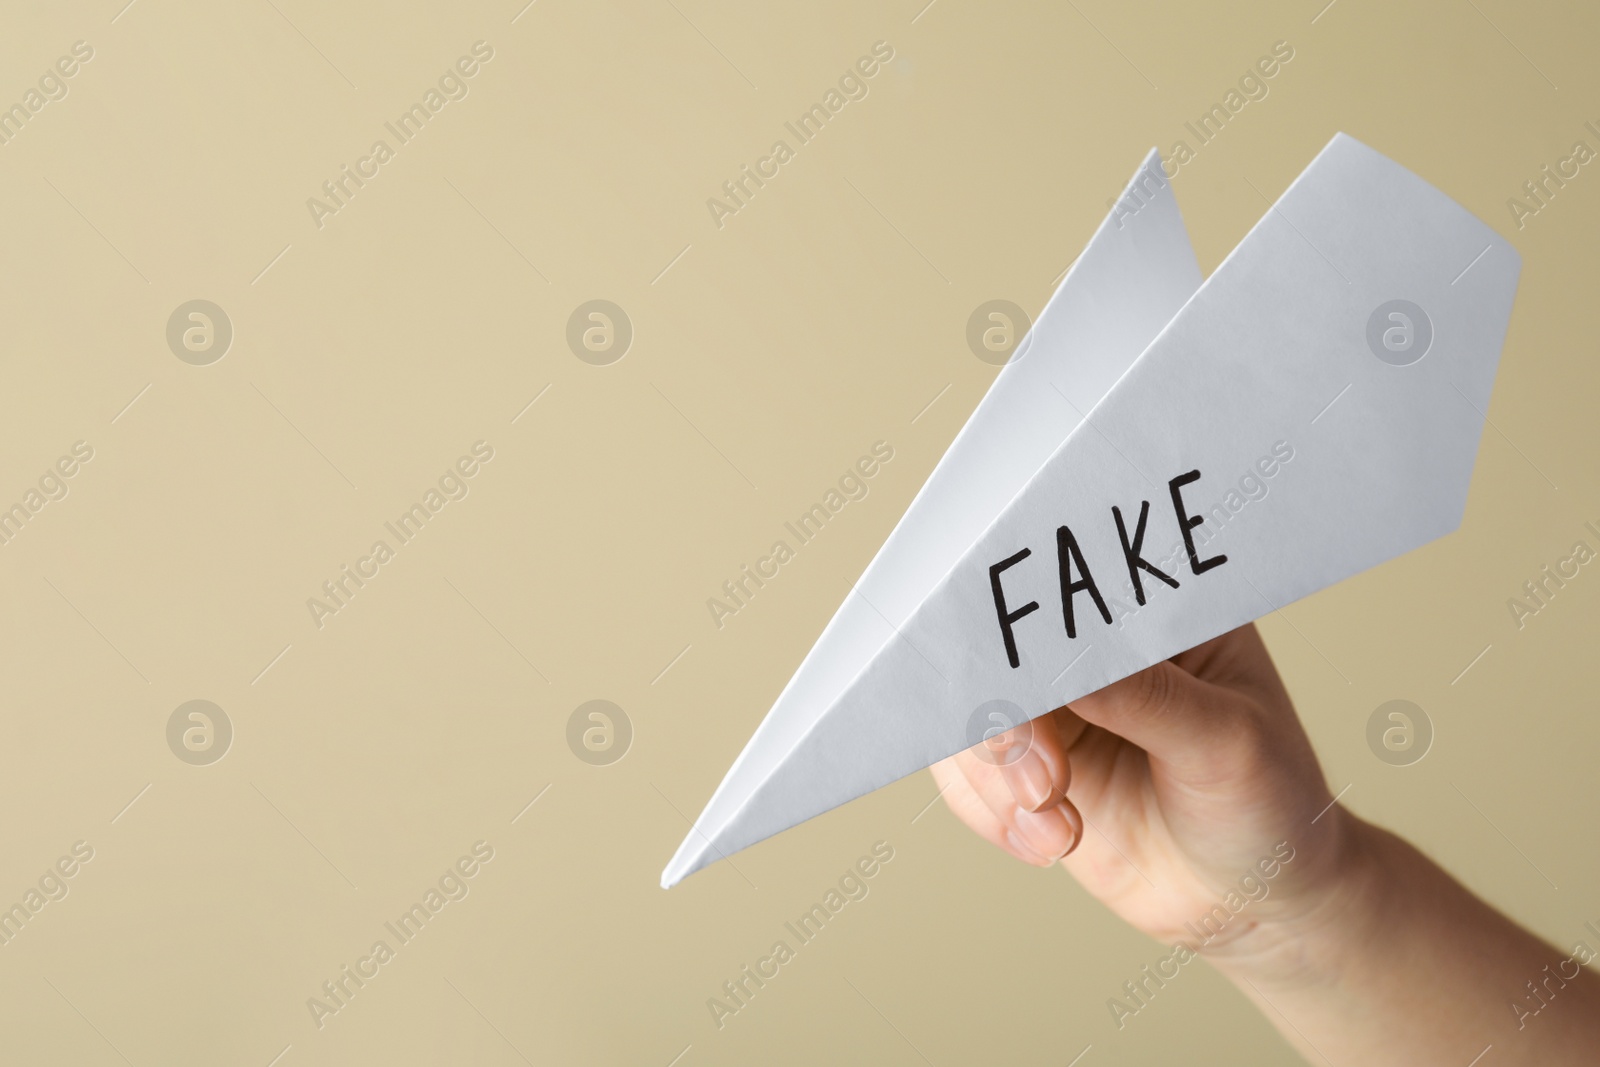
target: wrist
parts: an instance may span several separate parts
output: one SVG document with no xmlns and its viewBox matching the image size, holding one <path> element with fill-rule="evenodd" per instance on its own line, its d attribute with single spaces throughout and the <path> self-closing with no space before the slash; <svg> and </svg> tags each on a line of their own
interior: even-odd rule
<svg viewBox="0 0 1600 1067">
<path fill-rule="evenodd" d="M 1404 842 L 1336 806 L 1329 810 L 1330 826 L 1301 854 L 1313 861 L 1303 873 L 1304 884 L 1245 935 L 1206 955 L 1216 967 L 1236 982 L 1247 982 L 1259 991 L 1290 990 L 1338 984 L 1371 955 L 1366 949 L 1389 935 L 1385 927 L 1393 921 L 1399 885 L 1408 879 L 1410 848 Z"/>
</svg>

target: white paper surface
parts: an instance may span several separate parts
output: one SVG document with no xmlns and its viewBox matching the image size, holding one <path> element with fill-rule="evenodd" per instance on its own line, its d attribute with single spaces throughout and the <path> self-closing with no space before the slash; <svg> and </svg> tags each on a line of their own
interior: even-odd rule
<svg viewBox="0 0 1600 1067">
<path fill-rule="evenodd" d="M 830 622 L 712 798 L 680 852 L 682 858 L 708 843 L 710 830 L 733 814 L 909 617 L 1150 342 L 1202 283 L 1199 268 L 1157 153 L 1152 150 L 1128 184 L 1146 206 L 1119 222 L 1109 214 L 1039 316 L 1018 354 L 1002 370 L 885 543 Z"/>
<path fill-rule="evenodd" d="M 1351 138 L 1337 135 L 1200 289 L 1192 252 L 1165 181 L 1142 210 L 1104 224 L 1037 322 L 1025 354 L 1008 365 L 751 740 L 661 878 L 667 886 L 715 860 L 968 747 L 971 713 L 993 699 L 1012 701 L 1031 718 L 1450 531 L 1458 526 L 1521 263 L 1516 251 L 1490 229 L 1416 176 Z M 1108 623 L 1086 588 L 1071 596 L 1075 637 L 1065 632 L 1060 528 L 1067 527 L 1113 620 Z M 1145 500 L 1150 505 L 1141 556 L 1179 584 L 1173 589 L 1141 569 L 1146 605 L 1137 606 L 1112 507 L 1120 508 L 1130 540 Z M 1008 613 L 1038 603 L 1010 625 L 1018 665 L 1010 665 L 990 567 L 1029 551 L 998 575 Z M 1192 533 L 1199 574 L 1184 547 L 1182 517 L 1206 517 Z M 1171 481 L 1196 471 L 1174 502 Z M 1154 152 L 1139 173 L 1161 174 Z M 1084 579 L 1069 551 L 1071 582 Z"/>
</svg>

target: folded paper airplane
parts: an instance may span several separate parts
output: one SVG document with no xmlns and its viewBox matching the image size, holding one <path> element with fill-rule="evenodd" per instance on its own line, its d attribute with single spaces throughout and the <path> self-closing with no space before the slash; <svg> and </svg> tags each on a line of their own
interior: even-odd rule
<svg viewBox="0 0 1600 1067">
<path fill-rule="evenodd" d="M 1204 283 L 1158 154 L 1152 151 L 732 767 L 661 877 L 667 887 L 708 864 L 982 741 L 997 728 L 1028 720 L 1449 532 L 1459 525 L 1520 270 L 1520 255 L 1484 223 L 1406 169 L 1346 135 L 1337 134 Z"/>
</svg>

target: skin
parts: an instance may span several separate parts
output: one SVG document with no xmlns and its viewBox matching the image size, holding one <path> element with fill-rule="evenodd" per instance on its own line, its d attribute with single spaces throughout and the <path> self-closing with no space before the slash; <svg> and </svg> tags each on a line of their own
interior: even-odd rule
<svg viewBox="0 0 1600 1067">
<path fill-rule="evenodd" d="M 1315 1063 L 1465 1067 L 1492 1045 L 1481 1066 L 1590 1064 L 1600 1061 L 1600 975 L 1569 961 L 1575 952 L 1546 945 L 1482 902 L 1412 846 L 1336 804 L 1273 663 L 1253 626 L 1243 627 L 1083 698 L 1024 727 L 939 763 L 932 770 L 951 810 L 977 833 L 1023 862 L 1045 867 L 1060 863 L 1095 897 L 1136 928 L 1167 945 L 1187 944 L 1236 984 L 1308 1060 Z M 1271 892 L 1239 910 L 1204 945 L 1190 928 L 1222 902 L 1252 872 Z M 1261 860 L 1293 856 L 1264 879 Z"/>
</svg>

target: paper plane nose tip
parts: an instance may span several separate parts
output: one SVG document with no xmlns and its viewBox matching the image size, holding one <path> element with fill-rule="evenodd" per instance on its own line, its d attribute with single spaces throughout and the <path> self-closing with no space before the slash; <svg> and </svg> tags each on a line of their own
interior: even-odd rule
<svg viewBox="0 0 1600 1067">
<path fill-rule="evenodd" d="M 710 845 L 696 832 L 691 832 L 690 836 L 681 844 L 677 852 L 662 872 L 660 882 L 662 889 L 672 889 L 685 878 L 706 866 L 709 862 L 708 854 L 711 850 Z M 697 845 L 696 837 L 700 837 L 700 841 Z"/>
<path fill-rule="evenodd" d="M 685 865 L 676 857 L 663 869 L 660 878 L 660 886 L 664 889 L 670 889 L 679 884 L 688 872 L 684 869 Z"/>
</svg>

